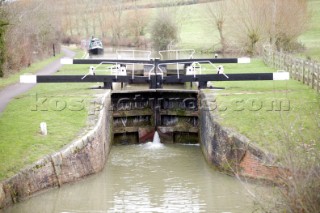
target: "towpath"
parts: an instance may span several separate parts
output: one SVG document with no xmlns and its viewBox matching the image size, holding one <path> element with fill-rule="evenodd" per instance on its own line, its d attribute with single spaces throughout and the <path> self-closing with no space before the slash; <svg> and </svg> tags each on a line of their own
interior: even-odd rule
<svg viewBox="0 0 320 213">
<path fill-rule="evenodd" d="M 1 114 L 6 107 L 9 102 L 15 97 L 29 90 L 37 84 L 25 84 L 17 83 L 6 87 L 0 91 L 0 112 Z M 60 59 L 57 59 L 57 60 L 51 63 L 36 73 L 38 75 L 48 75 L 54 73 L 62 66 L 60 63 Z M 62 48 L 62 50 L 66 57 L 70 57 L 73 58 L 75 54 L 74 52 L 66 48 Z"/>
</svg>

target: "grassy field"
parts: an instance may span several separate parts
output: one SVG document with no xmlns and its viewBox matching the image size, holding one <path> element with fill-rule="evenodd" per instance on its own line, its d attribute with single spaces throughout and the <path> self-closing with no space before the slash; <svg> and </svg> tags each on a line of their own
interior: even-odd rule
<svg viewBox="0 0 320 213">
<path fill-rule="evenodd" d="M 206 93 L 216 93 L 217 108 L 221 123 L 236 130 L 245 135 L 253 141 L 266 149 L 276 153 L 280 152 L 283 145 L 292 142 L 299 144 L 313 144 L 320 141 L 320 95 L 305 85 L 297 81 L 292 80 L 288 81 L 254 81 L 232 82 L 223 82 L 215 83 L 214 86 L 221 87 L 225 87 L 225 90 L 215 91 L 207 90 Z M 274 70 L 265 66 L 261 60 L 256 59 L 250 64 L 225 65 L 225 73 L 245 73 L 274 72 Z M 320 143 L 315 145 L 320 149 Z"/>
<path fill-rule="evenodd" d="M 305 46 L 307 48 L 305 52 L 302 54 L 300 54 L 301 56 L 310 58 L 314 60 L 320 61 L 320 9 L 320 1 L 316 0 L 310 0 L 309 2 L 310 20 L 309 24 L 308 29 L 299 39 Z"/>
<path fill-rule="evenodd" d="M 204 51 L 213 50 L 214 46 L 219 44 L 218 33 L 216 29 L 211 25 L 205 12 L 205 8 L 207 4 L 197 4 L 195 5 L 183 6 L 182 12 L 183 18 L 180 23 L 181 23 L 180 30 L 180 41 L 178 46 L 182 48 L 192 48 L 198 51 Z M 210 3 L 213 4 L 215 3 Z"/>
<path fill-rule="evenodd" d="M 89 88 L 96 84 L 73 84 L 62 83 L 60 84 L 39 84 L 28 92 L 14 99 L 0 116 L 0 180 L 14 174 L 22 168 L 27 165 L 34 162 L 43 156 L 54 152 L 72 141 L 81 131 L 81 129 L 85 127 L 91 100 L 98 91 Z M 59 74 L 84 74 L 88 72 L 88 65 L 66 65 L 60 70 Z M 42 136 L 40 133 L 40 122 L 47 122 L 48 130 L 48 136 Z"/>
</svg>

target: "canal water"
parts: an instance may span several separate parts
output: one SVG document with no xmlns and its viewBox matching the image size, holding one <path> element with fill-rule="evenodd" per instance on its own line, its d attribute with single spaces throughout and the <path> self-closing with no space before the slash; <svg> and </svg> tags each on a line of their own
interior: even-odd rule
<svg viewBox="0 0 320 213">
<path fill-rule="evenodd" d="M 61 188 L 50 190 L 9 208 L 3 212 L 8 213 L 20 213 L 24 212 L 41 213 L 79 213 L 90 212 L 94 213 L 111 212 L 170 212 L 174 213 L 183 212 L 189 213 L 193 212 L 228 213 L 252 212 L 253 203 L 244 185 L 234 178 L 217 172 L 206 163 L 199 145 L 167 145 L 148 143 L 146 144 L 122 146 L 113 146 L 106 165 L 102 172 L 88 177 L 75 183 L 65 185 Z"/>
</svg>

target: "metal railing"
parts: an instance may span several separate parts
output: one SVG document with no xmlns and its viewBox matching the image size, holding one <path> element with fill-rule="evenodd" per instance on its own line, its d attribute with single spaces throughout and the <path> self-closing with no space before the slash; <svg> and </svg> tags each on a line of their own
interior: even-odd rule
<svg viewBox="0 0 320 213">
<path fill-rule="evenodd" d="M 127 59 L 139 59 L 150 60 L 151 58 L 151 51 L 139 50 L 116 50 L 117 58 L 118 59 L 122 59 L 126 58 Z M 140 54 L 141 54 L 141 53 L 146 55 L 146 57 L 137 57 L 137 53 Z M 125 54 L 131 56 L 127 58 L 125 57 L 123 57 L 123 53 L 127 53 Z"/>
<path fill-rule="evenodd" d="M 106 69 L 111 69 L 111 73 L 112 71 L 114 75 L 115 73 L 115 77 L 117 80 L 118 75 L 127 75 L 126 68 L 120 65 L 133 65 L 132 75 L 132 79 L 134 79 L 134 65 L 137 63 L 128 63 L 120 62 L 122 63 L 109 61 L 107 62 L 102 62 L 95 67 L 94 66 L 90 66 L 89 71 L 86 75 L 84 75 L 82 79 L 83 79 L 89 75 L 95 75 L 96 72 L 101 71 L 107 71 L 105 70 L 97 70 L 97 68 L 104 64 L 105 64 L 112 65 Z M 155 68 L 154 64 L 150 63 L 151 64 L 145 64 L 152 66 L 151 70 L 149 72 L 149 79 L 151 74 L 150 74 Z"/>
<path fill-rule="evenodd" d="M 217 66 L 208 60 L 209 61 L 204 60 L 206 61 L 200 61 L 204 63 L 209 63 L 211 66 L 215 68 L 217 72 L 220 70 L 222 71 L 218 74 L 223 74 L 227 79 L 228 77 L 224 72 L 223 68 L 221 65 L 217 67 Z M 164 65 L 175 64 L 180 65 L 190 64 L 189 62 L 180 62 L 178 63 L 159 63 L 157 66 L 158 70 L 162 71 L 161 72 L 162 77 L 163 79 L 163 76 L 164 70 L 160 67 Z M 196 77 L 196 71 L 197 66 L 196 66 L 197 64 L 199 68 L 200 66 L 200 75 L 202 71 L 202 69 L 200 63 L 196 61 L 194 61 L 193 63 L 192 61 L 191 65 L 190 65 L 193 73 L 194 77 Z M 177 69 L 177 77 L 179 80 L 180 76 L 180 71 L 178 67 Z M 222 69 L 220 68 L 222 67 Z"/>
<path fill-rule="evenodd" d="M 193 59 L 193 54 L 194 56 L 195 50 L 193 49 L 182 49 L 180 50 L 162 50 L 158 52 L 160 56 L 160 59 L 163 60 L 164 58 L 163 53 L 170 53 L 168 54 L 173 53 L 175 58 L 175 59 L 179 59 L 181 51 L 182 52 L 191 52 L 188 56 L 187 58 L 189 59 Z"/>
</svg>

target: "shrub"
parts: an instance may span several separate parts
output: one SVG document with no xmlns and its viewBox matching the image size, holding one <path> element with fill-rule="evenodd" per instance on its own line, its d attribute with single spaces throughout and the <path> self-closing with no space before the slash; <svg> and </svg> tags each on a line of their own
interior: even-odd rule
<svg viewBox="0 0 320 213">
<path fill-rule="evenodd" d="M 162 9 L 158 11 L 154 20 L 151 27 L 151 40 L 153 48 L 158 51 L 159 50 L 163 50 L 167 49 L 169 44 L 174 41 L 177 41 L 178 37 L 178 26 L 175 20 L 175 17 L 170 12 L 163 9 Z"/>
<path fill-rule="evenodd" d="M 304 136 L 297 137 L 288 127 L 282 131 L 282 140 L 278 143 L 285 147 L 278 153 L 279 157 L 279 167 L 282 168 L 279 175 L 281 179 L 280 184 L 275 187 L 274 193 L 264 193 L 256 198 L 258 209 L 263 212 L 273 212 L 304 213 L 310 213 L 319 212 L 320 206 L 320 156 L 319 147 L 320 137 L 307 141 Z M 314 120 L 316 125 L 320 128 L 319 114 L 315 113 Z M 259 191 L 256 195 L 260 195 Z M 292 127 L 292 124 L 288 125 Z"/>
</svg>

